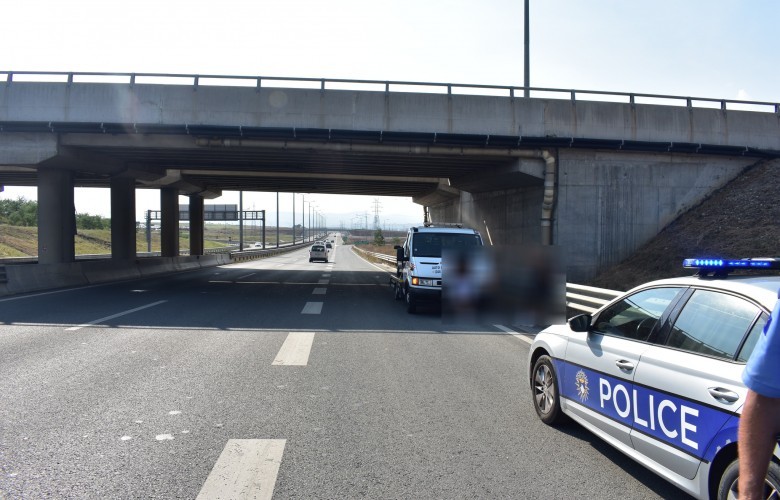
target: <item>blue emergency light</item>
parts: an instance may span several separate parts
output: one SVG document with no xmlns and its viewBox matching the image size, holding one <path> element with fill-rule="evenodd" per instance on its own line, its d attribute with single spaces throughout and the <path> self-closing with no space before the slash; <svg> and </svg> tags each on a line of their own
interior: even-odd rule
<svg viewBox="0 0 780 500">
<path fill-rule="evenodd" d="M 705 258 L 701 259 L 696 258 L 684 259 L 683 268 L 694 268 L 703 271 L 723 271 L 727 272 L 731 270 L 742 269 L 759 269 L 763 270 L 772 269 L 780 269 L 780 260 L 773 258 L 757 258 L 735 259 L 711 259 Z"/>
</svg>

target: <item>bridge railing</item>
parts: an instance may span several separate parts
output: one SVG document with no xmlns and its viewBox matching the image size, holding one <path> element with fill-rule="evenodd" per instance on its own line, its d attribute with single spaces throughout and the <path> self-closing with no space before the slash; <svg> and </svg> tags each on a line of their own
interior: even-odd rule
<svg viewBox="0 0 780 500">
<path fill-rule="evenodd" d="M 763 101 L 743 100 L 612 91 L 493 85 L 403 81 L 264 76 L 195 74 L 90 72 L 4 71 L 0 70 L 0 83 L 24 82 L 75 83 L 125 83 L 130 85 L 161 84 L 188 86 L 194 89 L 206 86 L 221 86 L 254 87 L 259 90 L 264 87 L 283 88 L 304 88 L 326 90 L 355 90 L 393 92 L 421 92 L 447 94 L 472 94 L 524 98 L 526 92 L 530 97 L 592 101 L 623 102 L 633 104 L 662 104 L 688 107 L 717 108 L 724 110 L 745 110 L 780 114 L 780 103 Z"/>
</svg>

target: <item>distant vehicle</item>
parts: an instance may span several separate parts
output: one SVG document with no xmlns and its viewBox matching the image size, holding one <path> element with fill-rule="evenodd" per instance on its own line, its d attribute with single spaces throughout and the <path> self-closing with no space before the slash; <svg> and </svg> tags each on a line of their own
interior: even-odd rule
<svg viewBox="0 0 780 500">
<path fill-rule="evenodd" d="M 408 313 L 415 313 L 420 302 L 441 303 L 442 291 L 442 250 L 468 250 L 484 246 L 480 233 L 473 229 L 465 228 L 458 224 L 427 224 L 423 226 L 409 228 L 404 246 L 396 246 L 397 270 L 394 282 L 395 298 L 404 298 Z"/>
<path fill-rule="evenodd" d="M 331 242 L 325 242 L 327 243 L 325 245 L 327 249 L 332 249 L 333 247 L 333 246 Z"/>
<path fill-rule="evenodd" d="M 536 335 L 529 351 L 528 373 L 533 405 L 541 421 L 552 426 L 569 417 L 629 457 L 697 498 L 735 498 L 738 477 L 737 440 L 739 421 L 747 392 L 740 376 L 778 298 L 780 276 L 729 275 L 730 271 L 780 269 L 780 260 L 770 259 L 686 259 L 684 267 L 700 269 L 698 276 L 653 281 L 630 290 L 593 313 L 574 316 L 565 324 L 552 325 Z M 766 498 L 776 498 L 780 485 L 780 448 L 775 447 L 766 482 Z"/>
<path fill-rule="evenodd" d="M 263 248 L 263 246 L 262 242 L 255 242 L 249 246 L 251 247 L 249 248 Z"/>
<path fill-rule="evenodd" d="M 311 246 L 309 254 L 309 262 L 312 262 L 316 260 L 321 260 L 328 263 L 328 252 L 326 248 L 323 244 L 316 243 Z"/>
</svg>

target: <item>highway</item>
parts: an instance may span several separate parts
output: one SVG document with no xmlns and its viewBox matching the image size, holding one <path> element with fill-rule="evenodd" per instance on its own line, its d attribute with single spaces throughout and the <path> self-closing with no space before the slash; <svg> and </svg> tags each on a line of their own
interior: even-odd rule
<svg viewBox="0 0 780 500">
<path fill-rule="evenodd" d="M 309 263 L 307 249 L 269 258 L 162 277 L 0 299 L 0 499 L 57 498 L 91 499 L 120 498 L 490 498 L 681 498 L 684 494 L 575 425 L 554 429 L 541 424 L 534 411 L 525 372 L 530 337 L 491 326 L 444 325 L 435 309 L 411 316 L 393 296 L 386 273 L 356 256 L 348 246 L 336 246 L 330 263 Z"/>
</svg>

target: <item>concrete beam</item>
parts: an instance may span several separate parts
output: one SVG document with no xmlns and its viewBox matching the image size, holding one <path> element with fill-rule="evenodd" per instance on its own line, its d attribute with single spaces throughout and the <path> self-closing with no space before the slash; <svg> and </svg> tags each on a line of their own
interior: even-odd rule
<svg viewBox="0 0 780 500">
<path fill-rule="evenodd" d="M 450 186 L 448 182 L 441 181 L 435 189 L 426 194 L 421 196 L 413 197 L 413 202 L 425 206 L 433 206 L 459 198 L 460 194 L 460 190 Z"/>
<path fill-rule="evenodd" d="M 465 191 L 474 192 L 480 192 L 504 189 L 509 189 L 541 184 L 544 180 L 545 170 L 544 159 L 540 158 L 528 158 L 516 159 L 511 163 L 504 166 L 487 168 L 482 171 L 451 179 L 451 185 Z"/>
<path fill-rule="evenodd" d="M 13 166 L 36 165 L 41 162 L 56 156 L 58 152 L 57 135 L 49 133 L 0 133 L 0 165 L 7 166 Z"/>
</svg>

